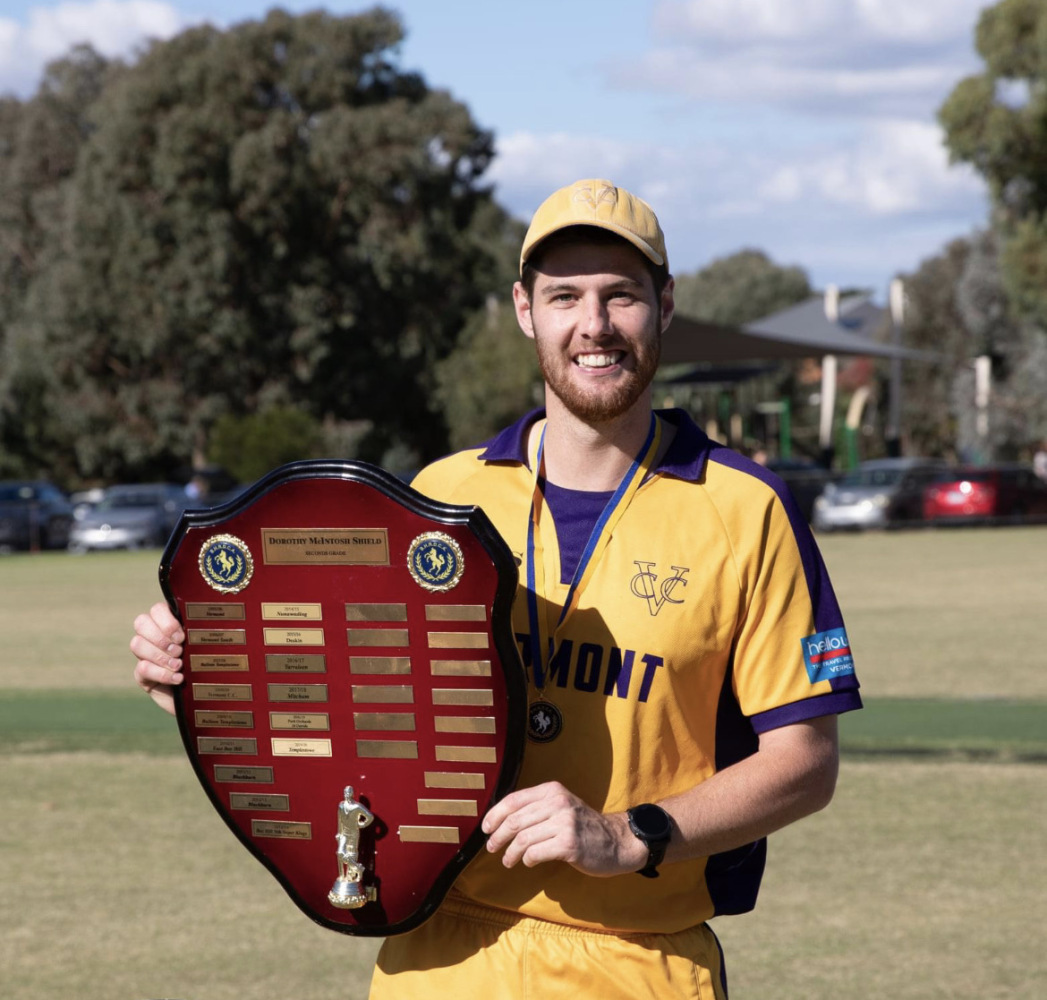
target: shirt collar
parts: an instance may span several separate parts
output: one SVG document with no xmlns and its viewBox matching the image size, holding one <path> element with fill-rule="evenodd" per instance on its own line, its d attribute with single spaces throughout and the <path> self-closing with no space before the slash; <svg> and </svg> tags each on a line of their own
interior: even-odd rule
<svg viewBox="0 0 1047 1000">
<path fill-rule="evenodd" d="M 676 427 L 676 433 L 668 449 L 653 471 L 695 482 L 700 479 L 713 444 L 707 436 L 681 408 L 656 411 L 662 419 Z M 483 462 L 513 462 L 528 466 L 527 445 L 528 431 L 533 423 L 546 415 L 543 407 L 528 413 L 490 440 L 478 457 Z"/>
</svg>

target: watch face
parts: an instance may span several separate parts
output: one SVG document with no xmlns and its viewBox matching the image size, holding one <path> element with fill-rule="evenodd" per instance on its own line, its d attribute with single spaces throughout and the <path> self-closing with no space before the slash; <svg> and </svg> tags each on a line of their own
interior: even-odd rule
<svg viewBox="0 0 1047 1000">
<path fill-rule="evenodd" d="M 652 804 L 643 804 L 628 811 L 631 824 L 643 839 L 649 842 L 668 841 L 671 837 L 672 827 L 667 813 L 659 807 Z"/>
</svg>

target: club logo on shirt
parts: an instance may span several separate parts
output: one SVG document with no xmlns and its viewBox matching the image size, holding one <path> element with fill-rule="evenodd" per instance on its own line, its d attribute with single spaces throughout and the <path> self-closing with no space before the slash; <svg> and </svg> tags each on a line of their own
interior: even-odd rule
<svg viewBox="0 0 1047 1000">
<path fill-rule="evenodd" d="M 660 580 L 658 575 L 655 571 L 656 563 L 638 560 L 633 560 L 640 570 L 631 578 L 630 588 L 633 595 L 646 601 L 651 616 L 656 616 L 666 603 L 677 604 L 684 603 L 682 598 L 673 597 L 678 587 L 687 585 L 686 575 L 689 571 L 688 567 L 671 566 L 672 575 Z"/>
<path fill-rule="evenodd" d="M 854 663 L 845 629 L 840 627 L 811 635 L 802 639 L 801 644 L 807 672 L 811 683 L 854 674 Z"/>
</svg>

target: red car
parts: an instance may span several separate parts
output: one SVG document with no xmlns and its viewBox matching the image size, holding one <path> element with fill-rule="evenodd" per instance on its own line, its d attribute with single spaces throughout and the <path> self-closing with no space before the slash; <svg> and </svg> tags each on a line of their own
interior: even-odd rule
<svg viewBox="0 0 1047 1000">
<path fill-rule="evenodd" d="M 923 512 L 926 521 L 985 521 L 997 519 L 1015 520 L 1047 517 L 1047 483 L 1039 479 L 1029 467 L 1018 465 L 988 466 L 952 468 L 938 473 L 931 484 L 925 487 L 923 495 Z"/>
</svg>

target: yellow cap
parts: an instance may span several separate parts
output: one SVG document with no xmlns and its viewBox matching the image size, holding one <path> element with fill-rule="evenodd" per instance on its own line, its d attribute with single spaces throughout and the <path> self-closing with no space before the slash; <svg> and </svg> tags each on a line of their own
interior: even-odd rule
<svg viewBox="0 0 1047 1000">
<path fill-rule="evenodd" d="M 604 179 L 588 179 L 578 181 L 553 193 L 539 207 L 533 217 L 522 247 L 520 261 L 521 273 L 524 264 L 538 244 L 553 233 L 572 226 L 592 226 L 613 232 L 634 245 L 654 264 L 668 266 L 663 234 L 655 213 L 647 203 Z"/>
</svg>

